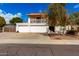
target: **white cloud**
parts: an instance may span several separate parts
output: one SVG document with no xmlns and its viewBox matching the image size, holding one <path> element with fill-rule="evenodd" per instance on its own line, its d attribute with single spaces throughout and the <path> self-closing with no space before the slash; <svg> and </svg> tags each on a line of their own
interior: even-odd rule
<svg viewBox="0 0 79 59">
<path fill-rule="evenodd" d="M 7 13 L 4 11 L 0 9 L 0 16 L 4 17 L 7 24 L 9 24 L 9 21 L 14 17 L 21 17 L 23 15 L 21 13 L 11 14 L 12 13 Z"/>
<path fill-rule="evenodd" d="M 0 13 L 2 13 L 2 10 L 0 8 Z"/>
<path fill-rule="evenodd" d="M 75 8 L 79 8 L 79 4 L 78 4 L 73 7 Z"/>
<path fill-rule="evenodd" d="M 18 16 L 21 16 L 21 13 L 17 13 Z"/>
<path fill-rule="evenodd" d="M 17 13 L 12 17 L 21 17 L 23 15 L 21 13 Z"/>
</svg>

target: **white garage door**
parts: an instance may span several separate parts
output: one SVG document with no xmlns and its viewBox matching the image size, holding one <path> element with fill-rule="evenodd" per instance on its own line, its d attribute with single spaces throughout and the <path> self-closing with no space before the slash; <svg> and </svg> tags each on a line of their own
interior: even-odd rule
<svg viewBox="0 0 79 59">
<path fill-rule="evenodd" d="M 19 32 L 32 32 L 39 33 L 43 33 L 47 32 L 47 28 L 49 27 L 45 26 L 19 26 L 18 28 Z"/>
<path fill-rule="evenodd" d="M 19 26 L 19 32 L 30 32 L 30 27 L 28 26 Z"/>
<path fill-rule="evenodd" d="M 31 31 L 31 32 L 35 32 L 42 33 L 47 32 L 47 26 L 32 26 L 30 27 Z"/>
</svg>

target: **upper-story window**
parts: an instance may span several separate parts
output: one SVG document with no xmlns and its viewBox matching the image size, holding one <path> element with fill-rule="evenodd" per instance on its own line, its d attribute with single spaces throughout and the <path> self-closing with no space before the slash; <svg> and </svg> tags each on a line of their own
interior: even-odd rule
<svg viewBox="0 0 79 59">
<path fill-rule="evenodd" d="M 39 17 L 36 17 L 36 23 L 41 23 L 41 19 L 43 18 Z"/>
<path fill-rule="evenodd" d="M 43 17 L 36 17 L 36 19 L 41 19 Z"/>
</svg>

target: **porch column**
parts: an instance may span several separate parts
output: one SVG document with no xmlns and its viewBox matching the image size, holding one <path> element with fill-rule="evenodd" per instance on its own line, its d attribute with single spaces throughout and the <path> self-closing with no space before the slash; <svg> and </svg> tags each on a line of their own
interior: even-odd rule
<svg viewBox="0 0 79 59">
<path fill-rule="evenodd" d="M 30 18 L 28 18 L 28 22 L 30 25 Z"/>
<path fill-rule="evenodd" d="M 16 24 L 16 32 L 19 31 L 19 24 Z"/>
</svg>

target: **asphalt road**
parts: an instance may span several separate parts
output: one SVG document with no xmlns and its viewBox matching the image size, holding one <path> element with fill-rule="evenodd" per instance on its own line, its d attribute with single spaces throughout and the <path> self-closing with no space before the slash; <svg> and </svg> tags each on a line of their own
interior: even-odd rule
<svg viewBox="0 0 79 59">
<path fill-rule="evenodd" d="M 30 44 L 1 44 L 0 47 L 0 56 L 79 56 L 79 45 L 40 45 L 36 44 L 38 45 L 34 44 L 36 45 L 32 44 L 34 45 Z"/>
</svg>

